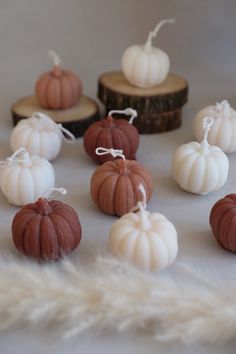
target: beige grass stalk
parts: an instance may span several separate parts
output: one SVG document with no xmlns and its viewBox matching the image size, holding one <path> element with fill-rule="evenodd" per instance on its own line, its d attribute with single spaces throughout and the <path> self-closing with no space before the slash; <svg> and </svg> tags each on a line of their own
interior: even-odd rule
<svg viewBox="0 0 236 354">
<path fill-rule="evenodd" d="M 28 324 L 54 326 L 63 333 L 65 338 L 75 335 L 92 327 L 109 328 L 120 331 L 142 329 L 149 333 L 155 340 L 168 341 L 177 340 L 181 342 L 223 342 L 236 337 L 236 285 L 232 283 L 230 289 L 223 286 L 219 288 L 193 274 L 189 278 L 195 277 L 196 282 L 189 280 L 185 277 L 174 280 L 168 272 L 163 273 L 153 276 L 142 272 L 109 256 L 105 255 L 97 258 L 90 267 L 74 266 L 71 261 L 66 261 L 52 265 L 38 265 L 29 261 L 1 258 L 0 263 L 0 330 L 9 328 L 16 325 Z"/>
</svg>

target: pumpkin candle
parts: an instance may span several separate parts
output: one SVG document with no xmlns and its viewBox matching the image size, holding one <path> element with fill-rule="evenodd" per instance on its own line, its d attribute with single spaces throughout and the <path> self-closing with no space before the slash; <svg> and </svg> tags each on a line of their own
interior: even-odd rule
<svg viewBox="0 0 236 354">
<path fill-rule="evenodd" d="M 102 155 L 96 153 L 96 147 L 102 146 L 105 148 L 112 148 L 116 150 L 119 149 L 123 150 L 125 156 L 129 159 L 135 159 L 135 155 L 139 144 L 139 135 L 137 129 L 132 125 L 133 121 L 137 116 L 137 111 L 131 108 L 127 108 L 123 110 L 111 110 L 106 118 L 94 123 L 89 127 L 84 136 L 84 146 L 85 150 L 89 156 L 99 163 L 103 163 L 107 161 L 114 160 L 113 156 L 108 154 Z M 127 115 L 132 117 L 128 121 L 124 119 L 115 119 L 111 116 L 114 114 L 122 114 Z"/>
<path fill-rule="evenodd" d="M 146 87 L 151 87 L 162 83 L 166 78 L 169 72 L 170 64 L 169 57 L 165 52 L 158 48 L 152 47 L 152 40 L 157 34 L 162 26 L 167 23 L 172 23 L 176 20 L 172 19 L 165 19 L 158 23 L 154 30 L 149 33 L 148 38 L 145 45 L 134 45 L 126 49 L 122 57 L 122 66 L 123 72 L 128 81 L 133 85 L 145 88 Z"/>
<path fill-rule="evenodd" d="M 96 153 L 101 155 L 110 154 L 114 157 L 121 157 L 121 159 L 106 162 L 101 166 L 96 169 L 92 176 L 90 187 L 92 199 L 99 208 L 105 213 L 111 215 L 116 215 L 120 216 L 126 213 L 137 204 L 140 192 L 138 187 L 141 182 L 144 186 L 148 201 L 150 199 L 153 191 L 153 182 L 149 171 L 143 166 L 136 161 L 132 160 L 126 160 L 122 150 L 107 149 L 100 147 L 96 149 Z"/>
<path fill-rule="evenodd" d="M 21 206 L 33 202 L 39 198 L 46 189 L 54 187 L 55 181 L 55 175 L 53 167 L 47 160 L 37 156 L 31 156 L 25 148 L 21 148 L 16 151 L 9 157 L 0 163 L 0 184 L 3 193 L 11 204 Z"/>
<path fill-rule="evenodd" d="M 10 144 L 13 151 L 15 151 L 22 147 L 26 148 L 29 153 L 33 155 L 37 155 L 50 161 L 56 158 L 60 151 L 63 139 L 69 143 L 73 143 L 75 139 L 74 135 L 66 129 L 60 124 L 55 123 L 49 116 L 44 113 L 40 112 L 35 112 L 32 116 L 19 122 L 12 132 L 10 140 Z"/>
<path fill-rule="evenodd" d="M 68 205 L 57 200 L 48 200 L 55 196 L 50 194 L 53 192 L 64 194 L 68 192 L 63 188 L 51 188 L 44 193 L 35 203 L 28 204 L 21 209 L 15 216 L 12 223 L 12 232 L 14 244 L 19 251 L 25 255 L 38 260 L 51 261 L 61 258 L 75 249 L 76 249 L 80 242 L 82 233 L 81 226 L 78 216 L 75 210 Z"/>
<path fill-rule="evenodd" d="M 213 123 L 213 118 L 209 117 L 205 117 L 202 124 L 204 132 L 204 137 L 201 143 L 195 141 L 180 146 L 176 151 L 173 157 L 172 164 L 172 173 L 175 180 L 181 188 L 187 191 L 198 194 L 206 194 L 219 189 L 225 184 L 228 176 L 229 162 L 227 157 L 223 151 L 219 147 L 215 146 L 209 145 L 208 140 L 208 133 Z"/>
<path fill-rule="evenodd" d="M 62 63 L 60 58 L 55 52 L 50 50 L 48 53 L 54 64 L 52 70 L 48 72 L 42 74 L 36 82 L 35 91 L 36 96 L 40 104 L 43 108 L 56 110 L 67 109 L 75 105 L 79 100 L 82 94 L 82 85 L 80 80 L 78 76 L 74 73 L 68 70 L 62 69 L 61 64 Z"/>
<path fill-rule="evenodd" d="M 230 194 L 217 201 L 211 210 L 210 217 L 210 224 L 214 235 L 219 244 L 224 248 L 232 252 L 236 253 L 236 194 Z"/>
<path fill-rule="evenodd" d="M 209 143 L 213 145 L 219 146 L 224 152 L 229 153 L 236 151 L 236 138 L 235 140 L 236 132 L 236 111 L 232 108 L 227 100 L 223 100 L 221 103 L 217 103 L 214 105 L 208 106 L 199 111 L 196 116 L 194 122 L 194 128 L 195 136 L 198 141 L 201 141 L 203 137 L 202 124 L 203 120 L 205 116 L 210 116 L 214 119 L 213 124 L 209 133 L 208 138 Z"/>
<path fill-rule="evenodd" d="M 165 268 L 174 262 L 178 252 L 177 233 L 173 224 L 163 215 L 159 213 L 151 213 L 146 210 L 146 194 L 144 186 L 140 185 L 138 188 L 141 193 L 143 201 L 137 201 L 137 206 L 114 223 L 110 231 L 109 236 L 108 248 L 114 255 L 131 263 L 144 270 L 157 271 Z"/>
</svg>

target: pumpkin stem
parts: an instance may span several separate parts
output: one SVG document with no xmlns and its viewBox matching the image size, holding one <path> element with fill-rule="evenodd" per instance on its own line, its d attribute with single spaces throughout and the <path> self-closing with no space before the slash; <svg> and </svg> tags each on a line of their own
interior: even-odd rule
<svg viewBox="0 0 236 354">
<path fill-rule="evenodd" d="M 215 107 L 216 116 L 219 116 L 220 118 L 229 117 L 231 112 L 231 108 L 229 102 L 226 100 L 221 101 L 223 102 L 218 103 L 217 102 L 215 106 L 214 109 Z"/>
<path fill-rule="evenodd" d="M 113 121 L 114 121 L 113 117 L 110 115 L 109 114 L 105 120 L 105 127 L 109 127 L 113 125 Z"/>
<path fill-rule="evenodd" d="M 127 108 L 123 110 L 111 110 L 108 114 L 108 116 L 112 117 L 112 114 L 120 114 L 131 115 L 131 119 L 130 117 L 129 123 L 132 124 L 134 119 L 137 117 L 137 111 L 131 108 Z"/>
<path fill-rule="evenodd" d="M 208 136 L 209 131 L 214 122 L 214 119 L 211 117 L 205 117 L 203 121 L 203 128 L 205 132 L 204 133 L 204 137 L 202 143 L 201 142 L 203 152 L 204 154 L 208 153 L 209 149 Z"/>
<path fill-rule="evenodd" d="M 126 174 L 127 170 L 127 166 L 128 162 L 127 160 L 119 160 L 119 166 L 118 170 L 119 174 Z"/>
<path fill-rule="evenodd" d="M 52 209 L 49 204 L 47 199 L 42 197 L 38 199 L 36 203 L 38 210 L 38 212 L 42 214 L 43 215 L 47 215 L 51 213 L 52 211 Z"/>
<path fill-rule="evenodd" d="M 152 45 L 152 39 L 157 36 L 158 33 L 160 29 L 163 25 L 168 23 L 171 24 L 175 22 L 175 19 L 165 19 L 161 21 L 156 25 L 156 26 L 153 31 L 149 32 L 148 38 L 145 44 L 145 48 L 148 49 L 150 49 Z"/>
</svg>

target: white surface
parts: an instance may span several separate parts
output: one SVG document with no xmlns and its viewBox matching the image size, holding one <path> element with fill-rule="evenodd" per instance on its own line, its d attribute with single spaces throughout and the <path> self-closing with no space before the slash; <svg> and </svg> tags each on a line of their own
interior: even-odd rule
<svg viewBox="0 0 236 354">
<path fill-rule="evenodd" d="M 179 259 L 203 271 L 213 279 L 221 281 L 226 278 L 230 279 L 231 272 L 235 272 L 236 260 L 235 256 L 219 248 L 212 236 L 208 224 L 208 217 L 210 209 L 214 202 L 227 193 L 235 191 L 235 179 L 236 155 L 230 155 L 230 169 L 228 182 L 219 192 L 205 196 L 197 196 L 185 193 L 179 189 L 170 177 L 170 166 L 171 156 L 176 147 L 192 139 L 192 120 L 197 111 L 208 104 L 227 98 L 233 107 L 236 107 L 235 87 L 236 83 L 236 68 L 235 63 L 236 51 L 235 42 L 236 30 L 235 21 L 236 3 L 232 0 L 210 0 L 206 1 L 182 0 L 178 1 L 154 0 L 143 1 L 133 0 L 66 0 L 38 0 L 7 1 L 1 0 L 0 5 L 0 38 L 1 48 L 0 71 L 0 86 L 1 92 L 0 103 L 1 123 L 0 136 L 0 154 L 2 159 L 10 154 L 9 141 L 11 127 L 10 106 L 17 99 L 32 92 L 36 78 L 44 70 L 48 69 L 50 65 L 46 52 L 48 48 L 53 48 L 59 53 L 67 67 L 76 71 L 84 82 L 84 92 L 95 97 L 97 77 L 104 71 L 119 68 L 121 55 L 129 45 L 143 43 L 150 29 L 161 19 L 173 17 L 177 20 L 174 28 L 167 27 L 161 32 L 154 43 L 167 52 L 172 63 L 172 71 L 184 76 L 190 81 L 190 92 L 189 103 L 184 110 L 184 127 L 176 131 L 160 135 L 142 136 L 138 159 L 152 169 L 155 185 L 155 194 L 148 206 L 150 210 L 163 213 L 174 223 L 178 231 L 180 247 Z M 180 353 L 235 354 L 235 343 L 219 346 L 204 346 L 184 347 L 177 345 L 161 345 L 144 336 L 131 334 L 119 335 L 97 329 L 93 332 L 83 334 L 69 343 L 62 344 L 51 330 L 22 328 L 0 333 L 0 342 L 1 354 L 28 353 L 60 354 L 85 352 L 90 353 Z M 74 256 L 85 260 L 96 251 L 97 246 L 105 247 L 109 228 L 115 219 L 102 214 L 94 207 L 90 198 L 88 180 L 95 166 L 83 151 L 80 139 L 76 145 L 64 145 L 61 156 L 53 163 L 56 171 L 57 187 L 67 187 L 72 192 L 64 199 L 79 211 L 83 228 L 83 239 L 80 249 Z M 12 218 L 17 209 L 8 205 L 2 195 L 0 200 L 1 220 L 1 234 L 0 245 L 2 252 L 13 252 L 10 230 Z"/>
</svg>

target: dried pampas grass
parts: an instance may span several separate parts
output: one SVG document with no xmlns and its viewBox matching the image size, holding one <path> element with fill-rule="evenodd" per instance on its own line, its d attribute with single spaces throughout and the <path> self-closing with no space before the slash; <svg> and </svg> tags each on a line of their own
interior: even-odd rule
<svg viewBox="0 0 236 354">
<path fill-rule="evenodd" d="M 140 329 L 149 333 L 154 339 L 164 341 L 177 340 L 181 342 L 222 342 L 236 337 L 236 285 L 232 284 L 231 289 L 219 288 L 195 274 L 189 274 L 190 271 L 181 265 L 187 275 L 180 278 L 173 277 L 169 271 L 154 276 L 140 271 L 107 255 L 100 256 L 88 267 L 78 266 L 69 261 L 50 265 L 38 265 L 29 261 L 0 258 L 0 330 L 6 329 L 16 325 L 31 324 L 49 326 L 55 326 L 62 332 L 65 339 L 93 327 L 100 328 L 110 328 L 120 331 L 128 329 Z"/>
</svg>

